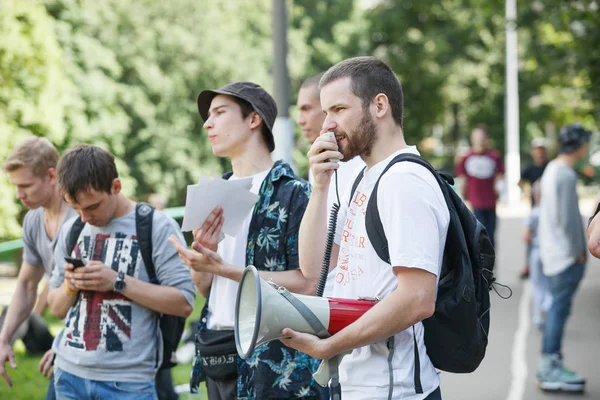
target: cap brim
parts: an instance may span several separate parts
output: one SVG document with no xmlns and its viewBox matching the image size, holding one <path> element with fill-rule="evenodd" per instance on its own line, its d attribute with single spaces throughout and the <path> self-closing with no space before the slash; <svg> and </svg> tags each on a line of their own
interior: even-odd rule
<svg viewBox="0 0 600 400">
<path fill-rule="evenodd" d="M 226 91 L 220 90 L 204 90 L 198 95 L 197 102 L 198 110 L 202 120 L 206 122 L 208 118 L 208 114 L 210 107 L 210 105 L 214 97 L 220 94 L 233 96 L 240 97 Z"/>
</svg>

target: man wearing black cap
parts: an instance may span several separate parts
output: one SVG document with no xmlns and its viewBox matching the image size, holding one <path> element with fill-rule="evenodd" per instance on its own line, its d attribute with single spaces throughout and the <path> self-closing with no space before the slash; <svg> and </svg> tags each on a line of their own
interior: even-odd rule
<svg viewBox="0 0 600 400">
<path fill-rule="evenodd" d="M 226 354 L 213 354 L 213 358 L 206 356 L 216 347 L 206 344 L 219 335 L 229 335 L 229 345 L 233 340 L 234 309 L 238 285 L 244 266 L 255 265 L 264 279 L 270 279 L 294 292 L 312 294 L 316 291 L 317 282 L 305 279 L 299 267 L 298 252 L 298 229 L 310 196 L 310 188 L 307 182 L 295 176 L 289 165 L 281 161 L 273 162 L 270 154 L 275 148 L 272 129 L 277 113 L 275 101 L 261 86 L 249 82 L 235 82 L 216 90 L 205 90 L 198 96 L 198 108 L 215 155 L 230 159 L 233 171 L 228 180 L 253 177 L 251 191 L 259 195 L 259 200 L 235 237 L 226 236 L 219 242 L 221 228 L 224 220 L 222 211 L 218 206 L 205 222 L 202 228 L 194 233 L 195 240 L 192 251 L 172 241 L 183 260 L 192 270 L 194 280 L 200 293 L 206 297 L 210 293 L 200 322 L 198 342 L 199 356 L 194 366 L 191 386 L 195 388 L 203 377 L 206 381 L 209 399 L 260 399 L 319 398 L 318 387 L 311 374 L 317 367 L 318 361 L 277 341 L 260 346 L 248 360 L 242 360 L 237 357 L 234 344 Z M 220 359 L 232 360 L 233 371 L 224 365 L 217 368 L 212 365 Z"/>
<path fill-rule="evenodd" d="M 585 387 L 585 379 L 577 374 L 566 369 L 563 363 L 562 342 L 566 321 L 571 309 L 572 301 L 584 273 L 587 249 L 585 233 L 578 205 L 578 196 L 576 191 L 577 175 L 574 168 L 576 162 L 587 156 L 591 133 L 578 124 L 570 124 L 561 129 L 559 136 L 559 155 L 548 164 L 541 179 L 541 191 L 539 233 L 540 250 L 544 273 L 547 277 L 553 301 L 546 317 L 542 351 L 537 370 L 539 386 L 542 390 L 553 391 L 583 391 Z"/>
</svg>

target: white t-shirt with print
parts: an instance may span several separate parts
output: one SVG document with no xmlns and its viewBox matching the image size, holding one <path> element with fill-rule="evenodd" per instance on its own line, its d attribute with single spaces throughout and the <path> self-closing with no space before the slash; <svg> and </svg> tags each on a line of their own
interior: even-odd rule
<svg viewBox="0 0 600 400">
<path fill-rule="evenodd" d="M 384 298 L 397 288 L 397 281 L 392 269 L 392 265 L 423 269 L 439 277 L 449 221 L 449 212 L 437 180 L 426 168 L 410 161 L 397 163 L 383 176 L 379 184 L 377 196 L 378 208 L 389 245 L 391 265 L 382 261 L 375 252 L 366 232 L 365 215 L 371 193 L 377 180 L 387 165 L 397 154 L 406 153 L 419 154 L 414 146 L 395 153 L 366 171 L 348 207 L 346 202 L 342 205 L 335 242 L 340 245 L 340 251 L 331 296 L 337 298 L 379 297 Z M 356 349 L 349 355 L 345 357 L 340 365 L 340 379 L 344 400 L 387 398 L 389 387 L 389 376 L 387 339 L 374 344 Z M 420 376 L 424 394 L 416 394 L 414 383 L 414 368 L 413 327 L 409 328 L 395 335 L 395 347 L 392 361 L 394 378 L 393 399 L 422 400 L 439 386 L 439 377 L 426 352 L 423 339 L 423 325 L 419 322 L 414 326 L 420 359 Z M 349 188 L 344 196 L 347 200 L 351 194 Z"/>
<path fill-rule="evenodd" d="M 344 193 L 351 188 L 360 171 L 366 166 L 364 162 L 358 155 L 352 159 L 346 162 L 340 162 L 337 171 L 337 191 L 336 188 L 336 182 L 335 175 L 332 175 L 328 191 L 327 208 L 327 228 L 329 231 L 329 223 L 333 204 L 338 203 L 337 195 L 339 194 L 341 203 L 348 202 L 348 195 L 344 197 Z M 335 269 L 329 272 L 323 294 L 324 297 L 331 297 L 331 287 L 335 273 Z M 309 183 L 314 185 L 314 178 L 311 170 L 309 170 Z"/>
<path fill-rule="evenodd" d="M 207 319 L 207 325 L 208 329 L 221 330 L 231 330 L 234 326 L 235 305 L 239 283 L 224 277 L 215 275 L 213 279 L 210 291 Z M 242 226 L 238 232 L 234 237 L 228 235 L 218 244 L 218 253 L 226 263 L 244 268 L 246 263 L 246 251 L 250 224 L 253 210 L 251 210 L 244 220 Z M 257 194 L 264 180 L 269 172 L 269 169 L 253 176 L 252 183 L 251 192 Z M 232 175 L 229 180 L 241 179 L 242 178 Z"/>
</svg>

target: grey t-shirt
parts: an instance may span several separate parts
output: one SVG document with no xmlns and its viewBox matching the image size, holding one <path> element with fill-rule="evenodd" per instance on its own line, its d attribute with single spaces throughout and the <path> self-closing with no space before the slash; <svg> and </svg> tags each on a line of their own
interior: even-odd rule
<svg viewBox="0 0 600 400">
<path fill-rule="evenodd" d="M 105 381 L 144 382 L 153 380 L 162 359 L 162 341 L 157 321 L 157 313 L 134 302 L 123 295 L 112 291 L 106 292 L 82 291 L 67 315 L 65 328 L 55 340 L 53 346 L 56 355 L 55 366 L 81 378 Z M 107 226 L 97 227 L 86 224 L 73 251 L 66 251 L 66 241 L 74 220 L 67 222 L 61 233 L 55 253 L 56 266 L 51 281 L 51 288 L 61 287 L 64 279 L 64 256 L 69 255 L 86 260 L 99 260 L 113 269 L 147 282 L 148 276 L 139 248 L 136 236 L 135 210 L 123 217 L 112 219 Z M 194 304 L 195 292 L 189 269 L 183 264 L 175 250 L 167 241 L 169 235 L 175 235 L 183 242 L 183 237 L 176 222 L 159 211 L 155 211 L 152 231 L 153 256 L 157 277 L 161 285 L 178 287 L 190 305 Z M 157 361 L 157 345 L 159 350 L 159 358 Z"/>
<path fill-rule="evenodd" d="M 553 160 L 547 166 L 541 179 L 540 216 L 538 231 L 541 257 L 545 275 L 554 276 L 562 272 L 575 263 L 579 255 L 587 255 L 587 247 L 582 218 L 579 209 L 576 187 L 577 177 L 575 171 L 567 165 Z"/>
<path fill-rule="evenodd" d="M 24 218 L 23 225 L 23 261 L 32 265 L 43 265 L 46 275 L 51 276 L 54 264 L 54 251 L 60 231 L 59 228 L 53 240 L 49 240 L 44 223 L 44 208 L 40 207 L 28 211 Z M 63 221 L 63 225 L 67 221 L 76 216 L 75 210 L 69 208 L 67 213 Z"/>
</svg>

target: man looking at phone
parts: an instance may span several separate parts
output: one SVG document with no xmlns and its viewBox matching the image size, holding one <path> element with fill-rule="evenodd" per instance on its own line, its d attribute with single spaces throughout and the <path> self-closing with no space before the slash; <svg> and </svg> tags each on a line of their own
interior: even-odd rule
<svg viewBox="0 0 600 400">
<path fill-rule="evenodd" d="M 73 249 L 66 246 L 75 220 L 66 223 L 60 234 L 55 252 L 56 267 L 52 275 L 49 302 L 51 311 L 59 318 L 66 318 L 66 327 L 53 343 L 56 355 L 54 379 L 58 398 L 89 399 L 93 398 L 156 399 L 155 376 L 162 359 L 162 343 L 158 320 L 159 313 L 186 317 L 191 313 L 194 301 L 194 289 L 189 271 L 166 240 L 171 234 L 183 240 L 176 222 L 161 212 L 155 209 L 152 222 L 152 256 L 158 284 L 151 283 L 142 255 L 136 227 L 136 213 L 149 213 L 153 210 L 147 205 L 137 211 L 135 202 L 124 196 L 112 154 L 96 146 L 78 145 L 64 153 L 58 165 L 58 179 L 61 193 L 67 202 L 76 212 L 84 225 Z M 87 265 L 76 269 L 73 264 L 64 262 L 66 257 L 82 258 Z"/>
<path fill-rule="evenodd" d="M 5 368 L 5 362 L 9 362 L 12 368 L 17 367 L 12 348 L 12 339 L 19 326 L 29 317 L 38 318 L 43 310 L 42 304 L 47 303 L 47 291 L 43 291 L 38 298 L 37 317 L 32 314 L 36 302 L 38 286 L 44 275 L 50 277 L 54 265 L 53 250 L 56 245 L 58 233 L 64 221 L 76 214 L 63 200 L 58 189 L 56 167 L 59 155 L 53 144 L 45 138 L 31 137 L 20 142 L 4 162 L 3 169 L 7 172 L 10 183 L 15 186 L 18 198 L 29 210 L 23 219 L 23 262 L 20 269 L 14 294 L 0 333 L 0 374 L 10 387 L 12 382 Z M 48 392 L 48 398 L 53 398 L 54 389 L 51 382 Z"/>
</svg>

